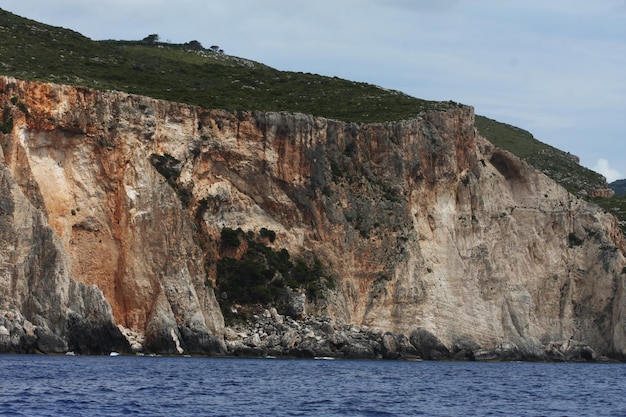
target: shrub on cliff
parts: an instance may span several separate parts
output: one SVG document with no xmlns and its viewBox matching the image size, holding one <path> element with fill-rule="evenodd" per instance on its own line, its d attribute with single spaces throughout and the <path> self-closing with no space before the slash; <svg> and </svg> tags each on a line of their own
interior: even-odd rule
<svg viewBox="0 0 626 417">
<path fill-rule="evenodd" d="M 13 128 L 13 117 L 11 113 L 11 109 L 7 107 L 3 110 L 3 111 L 1 119 L 0 128 L 0 132 L 7 134 L 11 132 Z"/>
<path fill-rule="evenodd" d="M 237 247 L 240 245 L 240 241 L 239 236 L 243 233 L 241 229 L 234 230 L 230 228 L 222 228 L 220 238 L 223 244 L 228 247 Z"/>
<path fill-rule="evenodd" d="M 276 237 L 276 233 L 272 230 L 268 230 L 267 228 L 261 228 L 260 231 L 260 236 L 263 238 L 267 238 L 272 243 L 274 243 Z"/>
<path fill-rule="evenodd" d="M 305 290 L 308 296 L 313 299 L 318 298 L 326 288 L 334 288 L 334 281 L 325 275 L 321 261 L 314 257 L 310 263 L 299 257 L 292 261 L 290 254 L 286 249 L 275 250 L 267 246 L 264 242 L 268 239 L 273 242 L 276 236 L 275 232 L 265 228 L 261 229 L 258 237 L 252 232 L 245 233 L 240 229 L 223 228 L 220 235 L 221 244 L 228 247 L 238 247 L 244 239 L 247 245 L 247 251 L 238 259 L 226 257 L 217 260 L 217 277 L 216 281 L 219 293 L 224 294 L 221 300 L 224 308 L 231 304 L 256 304 L 273 305 L 279 308 L 283 307 L 287 294 L 287 288 Z"/>
</svg>

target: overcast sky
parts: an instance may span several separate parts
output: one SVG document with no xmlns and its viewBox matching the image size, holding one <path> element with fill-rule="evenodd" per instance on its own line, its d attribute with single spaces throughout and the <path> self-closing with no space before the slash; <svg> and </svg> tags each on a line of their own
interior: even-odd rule
<svg viewBox="0 0 626 417">
<path fill-rule="evenodd" d="M 609 182 L 626 177 L 626 0 L 227 0 L 0 0 L 0 7 L 22 16 L 56 26 L 69 28 L 93 39 L 141 39 L 156 32 L 163 41 L 180 43 L 198 39 L 204 46 L 219 45 L 228 54 L 252 59 L 281 70 L 308 72 L 366 82 L 401 91 L 416 97 L 435 100 L 452 100 L 474 106 L 476 113 L 526 129 L 541 141 L 579 156 L 582 164 L 605 175 Z"/>
</svg>

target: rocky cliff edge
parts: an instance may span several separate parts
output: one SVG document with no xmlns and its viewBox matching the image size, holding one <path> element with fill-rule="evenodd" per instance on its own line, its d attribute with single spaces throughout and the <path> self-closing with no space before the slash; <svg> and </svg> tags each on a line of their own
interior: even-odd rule
<svg viewBox="0 0 626 417">
<path fill-rule="evenodd" d="M 626 352 L 625 310 L 626 246 L 615 218 L 569 193 L 541 173 L 477 135 L 471 107 L 419 114 L 411 121 L 360 125 L 295 114 L 211 110 L 120 93 L 1 78 L 0 83 L 1 122 L 0 129 L 0 351 L 104 352 L 111 351 L 206 354 L 318 354 L 343 357 L 508 358 L 551 359 L 614 357 L 622 360 Z M 219 236 L 225 228 L 251 233 L 271 230 L 270 248 L 318 262 L 334 285 L 320 288 L 315 299 L 300 291 L 302 306 L 294 318 L 271 309 L 227 327 L 214 289 L 219 287 L 219 259 L 242 256 L 238 248 L 224 249 Z M 225 292 L 220 300 L 235 316 L 237 309 Z"/>
</svg>

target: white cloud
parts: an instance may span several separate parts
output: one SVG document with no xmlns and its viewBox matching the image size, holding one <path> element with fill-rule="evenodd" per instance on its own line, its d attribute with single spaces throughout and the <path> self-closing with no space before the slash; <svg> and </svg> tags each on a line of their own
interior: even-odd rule
<svg viewBox="0 0 626 417">
<path fill-rule="evenodd" d="M 619 179 L 625 179 L 626 175 L 619 171 L 610 167 L 608 160 L 600 158 L 597 162 L 594 168 L 595 171 L 606 177 L 608 183 L 610 183 Z"/>
</svg>

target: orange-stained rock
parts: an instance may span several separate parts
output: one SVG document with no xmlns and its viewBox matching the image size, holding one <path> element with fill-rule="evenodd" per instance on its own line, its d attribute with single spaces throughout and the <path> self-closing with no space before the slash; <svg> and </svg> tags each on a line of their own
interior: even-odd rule
<svg viewBox="0 0 626 417">
<path fill-rule="evenodd" d="M 10 107 L 15 124 L 11 133 L 2 136 L 2 161 L 33 207 L 42 211 L 71 261 L 71 276 L 79 282 L 99 287 L 110 304 L 116 323 L 146 337 L 146 347 L 218 352 L 225 325 L 209 281 L 214 281 L 217 248 L 199 248 L 197 236 L 210 236 L 216 242 L 223 227 L 256 231 L 264 227 L 276 232 L 276 246 L 295 254 L 314 253 L 337 281 L 337 290 L 328 294 L 324 302 L 307 306 L 307 311 L 345 322 L 408 335 L 418 328 L 436 336 L 450 350 L 463 343 L 489 350 L 506 341 L 529 353 L 570 339 L 583 342 L 600 354 L 622 356 L 626 354 L 624 273 L 626 245 L 615 218 L 575 196 L 512 155 L 497 148 L 475 133 L 472 107 L 420 114 L 408 121 L 358 125 L 298 114 L 209 110 L 115 92 L 97 92 L 86 89 L 0 78 L 0 103 Z M 166 179 L 154 164 L 164 157 L 172 178 Z M 9 103 L 13 96 L 26 106 L 28 115 Z"/>
</svg>

